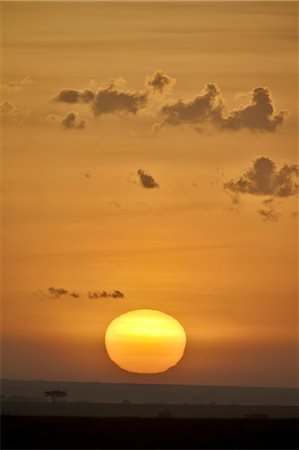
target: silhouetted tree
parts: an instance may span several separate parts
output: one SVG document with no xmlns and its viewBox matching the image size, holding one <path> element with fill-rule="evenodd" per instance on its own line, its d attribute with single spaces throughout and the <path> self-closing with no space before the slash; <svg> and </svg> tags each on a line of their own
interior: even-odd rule
<svg viewBox="0 0 299 450">
<path fill-rule="evenodd" d="M 65 398 L 67 395 L 68 394 L 64 391 L 55 390 L 51 391 L 46 391 L 45 390 L 44 395 L 52 400 L 53 404 L 57 402 L 55 401 Z"/>
</svg>

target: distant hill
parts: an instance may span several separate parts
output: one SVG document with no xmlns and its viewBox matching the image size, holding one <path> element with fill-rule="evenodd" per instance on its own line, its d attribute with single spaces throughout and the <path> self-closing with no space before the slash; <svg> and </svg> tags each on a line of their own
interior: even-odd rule
<svg viewBox="0 0 299 450">
<path fill-rule="evenodd" d="M 68 394 L 67 401 L 76 402 L 124 403 L 171 404 L 206 404 L 247 405 L 279 405 L 284 406 L 291 405 L 298 406 L 298 389 L 292 388 L 239 387 L 229 386 L 207 386 L 185 385 L 147 384 L 137 384 L 115 383 L 51 381 L 19 380 L 1 379 L 1 395 L 5 394 L 5 399 L 13 401 L 14 399 L 33 400 L 43 399 L 44 391 L 51 390 L 65 390 Z"/>
</svg>

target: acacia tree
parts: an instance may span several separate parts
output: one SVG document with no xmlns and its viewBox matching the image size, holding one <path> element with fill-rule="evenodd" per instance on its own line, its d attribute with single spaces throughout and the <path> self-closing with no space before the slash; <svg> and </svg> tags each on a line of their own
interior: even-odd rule
<svg viewBox="0 0 299 450">
<path fill-rule="evenodd" d="M 55 390 L 51 391 L 45 391 L 44 394 L 46 397 L 51 399 L 54 405 L 57 401 L 58 400 L 60 400 L 66 397 L 67 395 L 68 394 L 64 391 Z"/>
</svg>

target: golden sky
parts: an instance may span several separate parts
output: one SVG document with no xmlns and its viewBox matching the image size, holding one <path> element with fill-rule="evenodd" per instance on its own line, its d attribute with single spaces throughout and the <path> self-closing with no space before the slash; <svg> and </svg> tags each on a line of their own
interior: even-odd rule
<svg viewBox="0 0 299 450">
<path fill-rule="evenodd" d="M 297 305 L 297 215 L 296 211 L 297 139 L 297 2 L 274 2 L 110 3 L 90 2 L 1 2 L 2 44 L 1 110 L 2 124 L 3 221 L 3 281 L 2 286 L 3 376 L 9 378 L 234 385 L 289 386 L 296 385 Z M 104 332 L 111 321 L 119 315 L 134 309 L 157 309 L 178 319 L 189 338 L 184 358 L 177 366 L 160 375 L 137 375 L 122 371 L 108 359 L 104 346 Z"/>
</svg>

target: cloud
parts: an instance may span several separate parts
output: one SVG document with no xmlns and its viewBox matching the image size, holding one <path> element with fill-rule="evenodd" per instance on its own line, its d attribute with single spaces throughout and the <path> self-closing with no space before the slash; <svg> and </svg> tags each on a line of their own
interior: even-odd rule
<svg viewBox="0 0 299 450">
<path fill-rule="evenodd" d="M 219 131 L 235 131 L 243 129 L 247 129 L 253 131 L 262 131 L 275 132 L 278 126 L 282 125 L 287 114 L 287 110 L 275 111 L 273 97 L 268 87 L 257 87 L 252 90 L 250 103 L 246 105 L 242 105 L 237 108 L 227 112 L 225 110 L 225 103 L 221 92 L 216 84 L 209 83 L 204 88 L 202 92 L 192 100 L 186 102 L 181 99 L 174 103 L 163 106 L 160 111 L 162 118 L 161 126 L 168 124 L 174 126 L 188 124 L 194 126 L 197 131 L 204 131 L 207 127 L 211 127 Z M 159 127 L 156 126 L 156 132 Z"/>
<path fill-rule="evenodd" d="M 77 299 L 78 298 L 80 298 L 79 292 L 78 294 L 77 292 L 73 291 L 74 292 L 69 292 L 69 296 L 70 296 Z"/>
<path fill-rule="evenodd" d="M 15 106 L 12 102 L 8 100 L 4 100 L 0 105 L 0 110 L 3 115 L 7 115 L 15 113 L 17 110 Z"/>
<path fill-rule="evenodd" d="M 137 172 L 141 185 L 145 188 L 150 189 L 155 188 L 159 188 L 159 185 L 155 180 L 150 174 L 146 173 L 141 169 L 140 168 Z"/>
<path fill-rule="evenodd" d="M 43 122 L 55 124 L 60 123 L 62 122 L 63 118 L 61 115 L 53 113 L 50 113 L 43 118 Z"/>
<path fill-rule="evenodd" d="M 61 288 L 49 287 L 45 292 L 41 290 L 38 291 L 39 293 L 48 298 L 54 299 L 58 299 L 64 297 L 71 297 L 78 300 L 81 296 L 77 291 L 71 291 Z M 102 291 L 89 291 L 86 296 L 90 299 L 111 298 L 118 299 L 126 297 L 120 290 L 116 290 L 109 292 L 104 290 Z"/>
<path fill-rule="evenodd" d="M 95 96 L 94 92 L 89 89 L 86 89 L 82 91 L 77 90 L 73 89 L 63 89 L 55 96 L 54 100 L 58 102 L 62 102 L 70 104 L 80 103 L 79 102 L 87 103 L 91 102 L 94 98 Z"/>
<path fill-rule="evenodd" d="M 50 287 L 48 289 L 48 294 L 49 294 L 51 298 L 60 298 L 60 297 L 68 294 L 68 291 L 62 288 L 58 288 Z"/>
<path fill-rule="evenodd" d="M 56 299 L 60 298 L 64 296 L 68 296 L 78 299 L 76 298 L 80 298 L 80 294 L 75 291 L 69 291 L 63 288 L 59 288 L 49 287 L 46 292 L 46 294 L 44 291 L 40 290 L 38 292 L 44 296 L 49 298 Z"/>
<path fill-rule="evenodd" d="M 167 74 L 164 72 L 160 70 L 156 71 L 151 75 L 149 76 L 146 76 L 145 81 L 145 86 L 149 89 L 156 93 L 156 92 L 160 94 L 164 93 L 166 91 L 170 91 L 174 86 L 176 82 L 176 79 L 171 77 Z"/>
<path fill-rule="evenodd" d="M 88 298 L 91 299 L 112 298 L 116 298 L 114 299 L 120 298 L 124 298 L 125 296 L 122 292 L 118 290 L 114 290 L 113 292 L 101 291 L 89 291 L 88 294 Z"/>
<path fill-rule="evenodd" d="M 254 160 L 251 167 L 247 170 L 237 179 L 226 182 L 223 186 L 225 190 L 231 197 L 234 204 L 240 203 L 240 195 L 248 194 L 254 196 L 269 196 L 262 203 L 262 208 L 257 211 L 264 221 L 277 221 L 281 214 L 275 209 L 274 199 L 283 199 L 297 194 L 299 188 L 298 184 L 299 166 L 295 164 L 278 164 L 266 157 L 259 157 Z"/>
<path fill-rule="evenodd" d="M 199 94 L 189 101 L 182 99 L 166 102 L 165 94 L 170 93 L 177 80 L 161 70 L 157 70 L 152 74 L 145 77 L 145 90 L 130 90 L 126 88 L 126 80 L 120 77 L 109 81 L 106 86 L 98 88 L 96 83 L 91 83 L 87 89 L 81 90 L 69 88 L 61 90 L 55 97 L 55 101 L 70 104 L 84 103 L 89 105 L 95 117 L 107 114 L 114 114 L 121 115 L 130 114 L 134 115 L 147 107 L 152 114 L 159 113 L 161 120 L 153 126 L 153 133 L 160 131 L 167 125 L 175 126 L 184 125 L 192 126 L 199 132 L 212 130 L 221 131 L 234 131 L 243 130 L 275 132 L 278 127 L 284 123 L 287 114 L 286 110 L 276 111 L 273 97 L 269 88 L 261 86 L 256 87 L 246 95 L 245 104 L 231 110 L 227 110 L 220 88 L 214 83 L 207 83 Z"/>
<path fill-rule="evenodd" d="M 274 132 L 278 126 L 283 124 L 284 119 L 287 114 L 287 110 L 282 110 L 275 114 L 274 103 L 270 90 L 266 87 L 257 87 L 252 92 L 252 96 L 251 103 L 248 105 L 242 106 L 237 109 L 231 111 L 226 117 L 221 117 L 220 124 L 224 129 L 233 130 L 239 130 L 243 128 L 254 130 L 267 131 Z"/>
<path fill-rule="evenodd" d="M 292 164 L 277 165 L 274 161 L 266 157 L 260 157 L 253 161 L 253 165 L 247 170 L 238 179 L 229 181 L 224 184 L 224 189 L 234 194 L 249 194 L 259 196 L 288 197 L 294 195 L 298 192 L 298 185 L 297 180 L 299 173 L 299 169 L 298 165 Z"/>
<path fill-rule="evenodd" d="M 34 84 L 34 81 L 28 76 L 26 76 L 26 77 L 20 80 L 15 80 L 10 82 L 6 84 L 1 84 L 0 87 L 2 91 L 11 92 L 16 93 L 24 91 L 25 87 L 28 85 Z"/>
<path fill-rule="evenodd" d="M 96 117 L 106 114 L 124 114 L 128 113 L 135 114 L 141 109 L 145 108 L 148 103 L 149 96 L 147 91 L 134 91 L 126 90 L 121 87 L 127 82 L 122 78 L 118 78 L 109 82 L 108 86 L 99 89 L 96 93 L 89 89 L 81 91 L 73 89 L 62 89 L 55 97 L 56 101 L 70 104 L 74 104 L 82 102 L 90 104 L 92 111 Z"/>
<path fill-rule="evenodd" d="M 258 212 L 262 217 L 264 221 L 268 221 L 275 222 L 279 219 L 281 214 L 277 211 L 275 210 L 274 205 L 274 199 L 270 198 L 263 201 L 263 206 Z"/>
<path fill-rule="evenodd" d="M 6 123 L 10 123 L 14 125 L 23 125 L 25 120 L 26 119 L 27 119 L 31 112 L 30 110 L 21 110 L 17 108 L 16 107 L 10 100 L 5 100 L 0 103 L 0 112 L 2 117 L 2 121 Z"/>
<path fill-rule="evenodd" d="M 62 120 L 62 124 L 64 128 L 69 129 L 84 129 L 86 126 L 86 121 L 82 119 L 80 119 L 79 115 L 73 112 L 69 112 Z"/>
<path fill-rule="evenodd" d="M 92 110 L 95 116 L 97 117 L 104 114 L 115 113 L 119 114 L 122 113 L 127 113 L 136 114 L 140 110 L 144 108 L 148 105 L 148 93 L 145 91 L 129 91 L 121 90 L 112 85 L 107 88 L 103 88 L 98 91 L 92 103 Z"/>
<path fill-rule="evenodd" d="M 187 124 L 199 125 L 208 121 L 213 121 L 220 116 L 223 106 L 223 102 L 221 92 L 216 84 L 207 84 L 201 93 L 192 100 L 188 102 L 185 102 L 181 99 L 172 104 L 163 106 L 161 110 L 161 113 L 164 118 L 162 124 L 176 125 Z"/>
<path fill-rule="evenodd" d="M 60 115 L 55 113 L 51 113 L 45 116 L 43 120 L 45 123 L 52 124 L 59 124 L 63 126 L 64 128 L 69 129 L 82 129 L 86 128 L 87 122 L 86 120 L 81 119 L 78 113 L 70 112 L 71 113 L 67 113 L 64 117 Z"/>
</svg>

